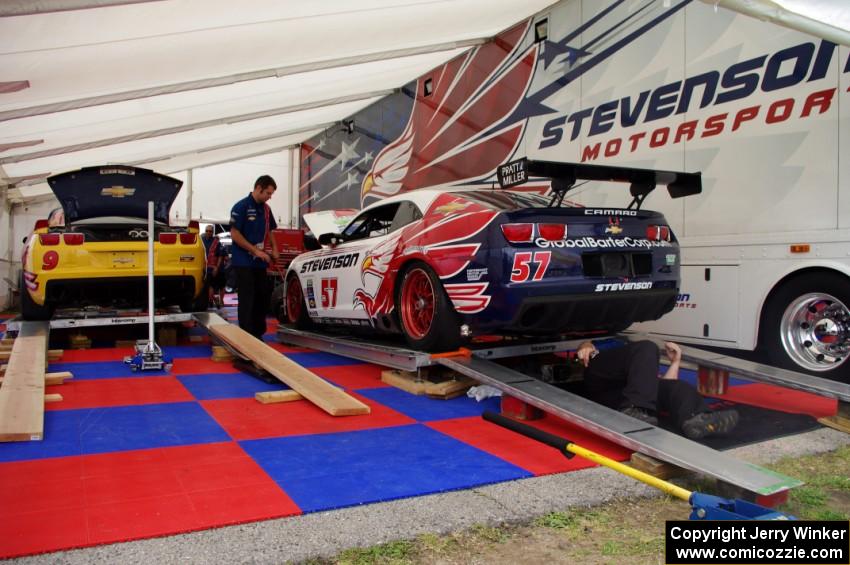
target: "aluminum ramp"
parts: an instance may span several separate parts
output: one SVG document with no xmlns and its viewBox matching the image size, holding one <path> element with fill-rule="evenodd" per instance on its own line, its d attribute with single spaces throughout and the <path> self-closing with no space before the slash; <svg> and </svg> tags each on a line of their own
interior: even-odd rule
<svg viewBox="0 0 850 565">
<path fill-rule="evenodd" d="M 439 358 L 436 362 L 480 382 L 497 388 L 510 395 L 625 447 L 673 464 L 717 479 L 744 491 L 744 496 L 754 500 L 760 496 L 770 496 L 801 485 L 800 481 L 739 460 L 670 432 L 647 424 L 584 398 L 500 365 L 473 356 L 468 358 L 459 357 Z"/>
</svg>

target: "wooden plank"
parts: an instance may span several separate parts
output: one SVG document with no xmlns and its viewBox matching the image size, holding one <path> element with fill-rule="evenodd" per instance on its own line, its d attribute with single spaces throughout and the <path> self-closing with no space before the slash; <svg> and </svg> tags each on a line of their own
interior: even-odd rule
<svg viewBox="0 0 850 565">
<path fill-rule="evenodd" d="M 43 439 L 44 421 L 44 403 L 46 352 L 49 326 L 47 322 L 39 323 L 25 322 L 15 343 L 0 392 L 0 441 L 27 441 Z"/>
<path fill-rule="evenodd" d="M 294 390 L 284 390 L 282 391 L 268 391 L 255 393 L 255 399 L 261 403 L 266 404 L 288 402 L 299 400 L 304 398 L 301 394 Z"/>
<path fill-rule="evenodd" d="M 49 386 L 54 385 L 59 385 L 63 384 L 67 380 L 73 379 L 73 373 L 66 371 L 62 372 L 53 372 L 45 374 L 45 384 Z"/>
<path fill-rule="evenodd" d="M 57 350 L 49 350 L 47 353 L 47 359 L 51 361 L 57 361 L 63 356 L 64 350 L 59 349 Z M 14 350 L 10 351 L 0 351 L 0 361 L 9 361 L 14 351 Z"/>
<path fill-rule="evenodd" d="M 208 327 L 209 331 L 216 337 L 227 343 L 278 379 L 333 416 L 370 414 L 370 407 L 349 395 L 283 355 L 237 326 L 230 324 L 215 324 Z"/>
<path fill-rule="evenodd" d="M 45 394 L 44 397 L 44 402 L 46 403 L 61 402 L 63 399 L 62 395 L 57 393 L 52 393 L 54 394 Z"/>
</svg>

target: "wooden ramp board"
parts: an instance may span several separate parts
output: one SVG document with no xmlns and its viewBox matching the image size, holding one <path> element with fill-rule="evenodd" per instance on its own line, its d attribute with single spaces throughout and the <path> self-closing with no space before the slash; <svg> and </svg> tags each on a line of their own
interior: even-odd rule
<svg viewBox="0 0 850 565">
<path fill-rule="evenodd" d="M 49 328 L 49 322 L 24 322 L 14 345 L 4 377 L 3 385 L 0 389 L 0 442 L 43 440 L 45 389 L 45 374 L 47 343 Z"/>
<path fill-rule="evenodd" d="M 360 415 L 370 413 L 370 407 L 337 388 L 305 368 L 285 357 L 269 346 L 235 325 L 225 324 L 208 324 L 208 329 L 213 335 L 241 353 L 262 368 L 310 401 L 333 416 Z"/>
</svg>

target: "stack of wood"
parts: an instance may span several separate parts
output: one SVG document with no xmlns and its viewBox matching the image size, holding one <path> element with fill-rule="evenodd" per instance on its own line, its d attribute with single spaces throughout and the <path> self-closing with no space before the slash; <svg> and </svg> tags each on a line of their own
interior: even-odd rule
<svg viewBox="0 0 850 565">
<path fill-rule="evenodd" d="M 91 348 L 91 339 L 85 335 L 81 333 L 77 333 L 70 336 L 69 341 L 70 349 L 87 349 Z"/>
<path fill-rule="evenodd" d="M 231 362 L 234 358 L 232 354 L 223 346 L 213 345 L 212 348 L 212 353 L 211 360 L 215 362 Z"/>
<path fill-rule="evenodd" d="M 157 335 L 156 340 L 158 345 L 163 346 L 177 346 L 177 327 L 173 326 L 157 326 Z"/>
<path fill-rule="evenodd" d="M 443 399 L 451 399 L 465 394 L 469 388 L 477 384 L 475 380 L 441 368 L 432 367 L 421 369 L 419 373 L 399 370 L 386 370 L 381 373 L 383 382 L 416 395 L 425 395 L 432 398 Z"/>
</svg>

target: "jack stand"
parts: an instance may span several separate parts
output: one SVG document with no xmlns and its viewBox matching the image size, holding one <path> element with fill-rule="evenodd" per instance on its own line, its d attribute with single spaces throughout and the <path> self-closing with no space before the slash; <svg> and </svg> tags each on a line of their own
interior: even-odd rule
<svg viewBox="0 0 850 565">
<path fill-rule="evenodd" d="M 161 348 L 154 342 L 149 340 L 138 340 L 135 347 L 136 355 L 124 357 L 124 363 L 129 364 L 132 371 L 159 370 L 169 371 L 172 367 L 172 360 L 163 355 Z"/>
<path fill-rule="evenodd" d="M 171 359 L 164 357 L 161 348 L 155 343 L 154 321 L 155 317 L 154 302 L 154 202 L 149 200 L 148 205 L 148 320 L 149 340 L 138 340 L 135 347 L 136 355 L 124 357 L 124 363 L 129 364 L 132 371 L 159 370 L 169 371 L 172 366 Z"/>
</svg>

